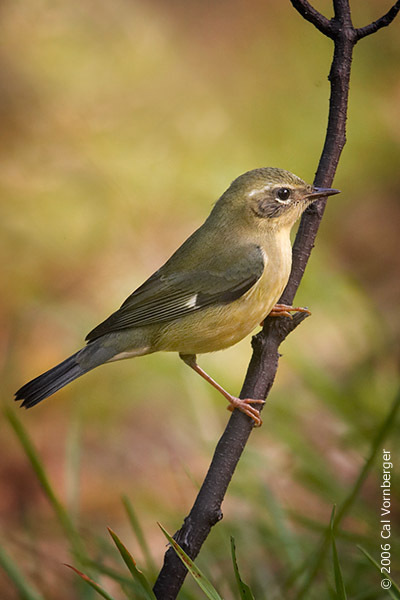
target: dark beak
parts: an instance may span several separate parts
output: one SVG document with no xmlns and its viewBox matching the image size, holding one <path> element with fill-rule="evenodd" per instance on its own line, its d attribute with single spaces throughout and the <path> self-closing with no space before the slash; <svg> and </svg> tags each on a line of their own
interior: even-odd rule
<svg viewBox="0 0 400 600">
<path fill-rule="evenodd" d="M 305 196 L 305 199 L 316 199 L 320 197 L 325 197 L 333 195 L 340 193 L 340 190 L 335 189 L 331 188 L 315 187 L 313 187 L 313 191 Z"/>
</svg>

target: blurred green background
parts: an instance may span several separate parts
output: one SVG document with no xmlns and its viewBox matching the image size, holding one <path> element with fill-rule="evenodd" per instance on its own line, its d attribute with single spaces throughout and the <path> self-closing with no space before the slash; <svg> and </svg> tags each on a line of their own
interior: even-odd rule
<svg viewBox="0 0 400 600">
<path fill-rule="evenodd" d="M 258 166 L 279 166 L 312 182 L 325 135 L 332 44 L 299 16 L 288 2 L 229 0 L 219 2 L 136 0 L 3 0 L 0 5 L 1 24 L 0 67 L 0 203 L 2 403 L 9 408 L 15 389 L 78 349 L 86 333 L 115 309 L 206 217 L 214 201 L 238 174 Z M 263 414 L 264 426 L 252 435 L 223 506 L 225 518 L 212 533 L 199 560 L 226 599 L 232 598 L 229 535 L 234 534 L 243 575 L 259 598 L 297 597 L 292 588 L 282 592 L 282 581 L 317 547 L 319 531 L 328 524 L 333 503 L 340 504 L 353 486 L 369 450 L 375 432 L 389 410 L 398 386 L 399 278 L 400 20 L 356 46 L 351 85 L 347 143 L 333 184 L 344 192 L 331 200 L 296 302 L 310 307 L 313 315 L 285 342 L 277 379 Z M 189 510 L 229 414 L 222 399 L 173 355 L 163 354 L 105 366 L 85 376 L 33 410 L 18 414 L 38 450 L 58 496 L 78 520 L 93 557 L 101 557 L 106 525 L 117 531 L 141 564 L 141 552 L 128 524 L 120 498 L 125 493 L 133 504 L 158 566 L 166 548 L 156 520 L 173 533 Z M 0 418 L 0 499 L 1 543 L 46 598 L 81 598 L 74 575 L 61 564 L 69 561 L 68 544 L 7 420 Z M 380 590 L 380 578 L 355 546 L 361 542 L 377 559 L 380 545 L 381 465 L 379 455 L 337 542 L 348 590 L 352 598 L 387 598 Z M 250 337 L 226 352 L 201 357 L 200 364 L 235 394 L 239 391 L 250 356 Z M 352 0 L 354 24 L 363 26 L 390 8 L 391 0 Z M 332 598 L 326 579 L 317 579 L 307 598 Z M 21 597 L 0 570 L 0 586 L 4 600 Z M 400 469 L 398 437 L 393 432 L 385 443 L 397 460 L 397 492 Z M 399 503 L 393 494 L 393 529 L 399 531 Z M 188 580 L 182 598 L 202 596 Z M 313 4 L 331 17 L 331 1 L 320 1 Z M 114 581 L 102 579 L 117 598 L 124 597 Z"/>
</svg>

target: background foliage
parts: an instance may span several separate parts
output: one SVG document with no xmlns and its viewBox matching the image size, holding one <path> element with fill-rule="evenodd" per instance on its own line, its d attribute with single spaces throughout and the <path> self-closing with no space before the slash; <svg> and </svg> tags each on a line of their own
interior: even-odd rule
<svg viewBox="0 0 400 600">
<path fill-rule="evenodd" d="M 237 174 L 258 166 L 283 166 L 311 182 L 325 134 L 331 45 L 285 2 L 226 0 L 216 3 L 107 0 L 3 0 L 1 7 L 0 79 L 1 197 L 0 205 L 2 400 L 7 407 L 16 388 L 77 349 L 85 333 L 117 307 L 204 219 L 214 202 Z M 340 504 L 350 491 L 369 451 L 374 432 L 386 416 L 399 385 L 397 370 L 400 290 L 398 241 L 399 203 L 399 21 L 357 46 L 351 85 L 348 139 L 334 184 L 344 192 L 330 201 L 318 241 L 296 301 L 312 308 L 313 315 L 285 343 L 277 381 L 264 414 L 264 428 L 254 432 L 224 504 L 225 519 L 212 533 L 198 562 L 226 599 L 234 598 L 229 536 L 234 533 L 240 565 L 257 598 L 281 597 L 284 580 L 317 546 L 320 531 L 328 525 L 333 503 Z M 92 557 L 115 563 L 104 527 L 116 529 L 142 566 L 146 559 L 132 533 L 119 496 L 126 494 L 133 504 L 156 564 L 160 564 L 166 543 L 155 522 L 174 532 L 190 506 L 228 416 L 221 398 L 172 355 L 163 354 L 107 366 L 89 374 L 31 412 L 18 413 L 30 435 L 57 495 L 80 526 Z M 69 544 L 6 418 L 0 419 L 0 499 L 1 543 L 46 598 L 86 597 L 74 574 L 61 565 L 69 559 Z M 385 598 L 376 574 L 355 545 L 360 542 L 376 559 L 379 554 L 380 454 L 336 542 L 350 598 Z M 231 391 L 239 390 L 250 355 L 249 338 L 226 352 L 201 358 L 201 364 Z M 353 0 L 353 20 L 358 27 L 380 16 L 391 2 Z M 0 585 L 4 600 L 20 597 L 13 586 L 0 570 Z M 393 433 L 384 444 L 393 452 L 399 473 L 399 442 Z M 331 598 L 325 579 L 308 597 Z M 393 495 L 392 525 L 398 533 L 398 502 Z M 102 578 L 117 599 L 122 595 L 114 580 Z M 200 596 L 188 580 L 182 598 Z M 321 0 L 314 4 L 330 16 L 331 2 Z"/>
</svg>

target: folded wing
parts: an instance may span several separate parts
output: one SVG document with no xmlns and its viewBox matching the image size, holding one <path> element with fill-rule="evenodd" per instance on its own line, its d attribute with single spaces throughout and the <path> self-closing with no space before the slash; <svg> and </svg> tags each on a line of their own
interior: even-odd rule
<svg viewBox="0 0 400 600">
<path fill-rule="evenodd" d="M 264 261 L 261 249 L 254 244 L 236 249 L 227 256 L 223 254 L 213 259 L 211 268 L 185 270 L 178 273 L 168 272 L 164 265 L 128 297 L 119 309 L 87 335 L 86 340 L 91 341 L 105 334 L 134 327 L 149 325 L 171 321 L 207 307 L 227 304 L 236 300 L 253 287 L 264 271 Z"/>
</svg>

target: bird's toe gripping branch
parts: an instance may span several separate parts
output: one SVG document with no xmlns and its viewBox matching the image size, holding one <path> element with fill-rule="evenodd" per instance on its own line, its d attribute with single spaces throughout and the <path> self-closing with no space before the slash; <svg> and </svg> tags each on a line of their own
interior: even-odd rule
<svg viewBox="0 0 400 600">
<path fill-rule="evenodd" d="M 242 399 L 231 395 L 219 384 L 212 378 L 197 364 L 195 355 L 188 355 L 180 354 L 180 358 L 189 366 L 224 396 L 229 402 L 227 409 L 231 411 L 235 410 L 236 408 L 251 418 L 254 422 L 256 427 L 262 426 L 262 422 L 259 411 L 251 404 L 256 404 L 263 405 L 266 401 L 262 399 Z"/>
<path fill-rule="evenodd" d="M 292 319 L 293 317 L 290 312 L 297 312 L 304 313 L 308 316 L 312 314 L 307 308 L 303 307 L 294 307 L 290 305 L 282 304 L 275 304 L 272 309 L 268 316 L 271 317 L 288 317 Z M 264 321 L 260 322 L 260 326 L 264 326 Z"/>
<path fill-rule="evenodd" d="M 265 404 L 265 400 L 257 399 L 241 399 L 230 395 L 229 402 L 227 409 L 232 412 L 233 412 L 236 408 L 251 418 L 254 422 L 256 427 L 260 427 L 262 424 L 262 420 L 260 416 L 259 410 L 251 405 L 254 404 L 258 404 L 262 405 Z"/>
</svg>

